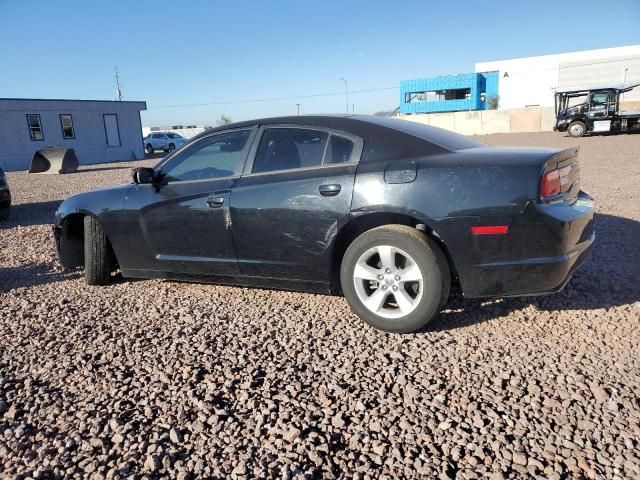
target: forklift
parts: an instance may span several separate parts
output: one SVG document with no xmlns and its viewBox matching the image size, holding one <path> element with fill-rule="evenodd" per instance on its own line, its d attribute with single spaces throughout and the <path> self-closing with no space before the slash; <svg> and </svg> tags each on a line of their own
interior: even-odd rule
<svg viewBox="0 0 640 480">
<path fill-rule="evenodd" d="M 555 106 L 556 122 L 553 131 L 566 132 L 572 137 L 581 137 L 587 133 L 624 132 L 640 129 L 640 110 L 628 111 L 620 110 L 619 105 L 620 94 L 627 92 L 640 85 L 640 84 L 612 84 L 581 88 L 575 88 L 557 89 L 555 93 Z"/>
</svg>

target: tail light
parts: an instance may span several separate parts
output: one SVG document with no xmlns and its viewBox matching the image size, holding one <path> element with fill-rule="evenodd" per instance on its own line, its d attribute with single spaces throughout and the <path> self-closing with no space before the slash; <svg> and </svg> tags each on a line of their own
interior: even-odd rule
<svg viewBox="0 0 640 480">
<path fill-rule="evenodd" d="M 540 194 L 542 200 L 546 200 L 563 195 L 570 191 L 579 178 L 579 167 L 577 162 L 560 168 L 556 167 L 550 170 L 545 171 L 542 177 L 541 183 Z"/>
</svg>

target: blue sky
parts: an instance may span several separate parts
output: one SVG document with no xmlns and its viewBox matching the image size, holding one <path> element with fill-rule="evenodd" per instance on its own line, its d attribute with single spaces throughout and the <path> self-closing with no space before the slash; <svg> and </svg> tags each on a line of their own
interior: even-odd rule
<svg viewBox="0 0 640 480">
<path fill-rule="evenodd" d="M 162 108 L 166 106 L 314 95 L 345 90 L 340 77 L 347 78 L 350 90 L 366 90 L 399 86 L 400 80 L 443 74 L 472 72 L 475 62 L 635 44 L 640 43 L 640 0 L 562 2 L 558 1 L 457 1 L 453 2 L 393 1 L 212 1 L 29 1 L 0 0 L 0 49 L 3 67 L 0 74 L 0 97 L 114 99 L 113 67 L 119 66 L 125 100 L 146 100 L 150 109 L 142 114 L 143 125 L 190 124 L 212 124 L 223 113 L 235 120 L 296 113 L 296 103 L 301 103 L 301 113 L 344 112 L 345 98 L 340 95 L 272 101 Z M 398 88 L 349 95 L 357 114 L 394 109 L 398 104 Z"/>
</svg>

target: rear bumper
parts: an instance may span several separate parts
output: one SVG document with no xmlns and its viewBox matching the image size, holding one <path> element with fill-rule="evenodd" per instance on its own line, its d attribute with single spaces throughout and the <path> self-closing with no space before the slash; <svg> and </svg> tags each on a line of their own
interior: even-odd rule
<svg viewBox="0 0 640 480">
<path fill-rule="evenodd" d="M 594 210 L 594 201 L 585 193 L 581 191 L 574 205 L 569 205 L 562 202 L 546 205 L 533 205 L 511 226 L 508 234 L 484 239 L 477 239 L 473 247 L 471 256 L 475 261 L 464 272 L 460 279 L 465 297 L 510 296 L 523 296 L 547 294 L 562 290 L 576 270 L 583 264 L 589 253 L 595 238 L 593 222 Z"/>
</svg>

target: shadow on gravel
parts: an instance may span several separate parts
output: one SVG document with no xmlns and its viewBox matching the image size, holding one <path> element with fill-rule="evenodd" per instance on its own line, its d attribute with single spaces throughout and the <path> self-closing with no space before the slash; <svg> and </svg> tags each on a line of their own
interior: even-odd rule
<svg viewBox="0 0 640 480">
<path fill-rule="evenodd" d="M 18 267 L 0 267 L 0 293 L 5 293 L 11 290 L 24 287 L 31 287 L 78 278 L 83 273 L 79 271 L 63 274 L 51 270 L 50 266 L 43 264 L 32 264 Z"/>
<path fill-rule="evenodd" d="M 627 218 L 603 214 L 595 214 L 596 239 L 590 256 L 585 263 L 575 274 L 564 290 L 556 294 L 534 297 L 508 298 L 496 300 L 486 299 L 474 299 L 464 300 L 458 291 L 452 292 L 452 297 L 445 311 L 426 327 L 425 331 L 440 331 L 464 327 L 507 315 L 511 312 L 533 304 L 539 310 L 548 311 L 601 309 L 630 304 L 640 301 L 640 222 Z"/>
<path fill-rule="evenodd" d="M 48 201 L 49 202 L 19 204 L 12 205 L 9 218 L 6 222 L 0 223 L 0 228 L 4 228 L 18 226 L 26 226 L 54 224 L 54 215 L 61 201 Z"/>
</svg>

